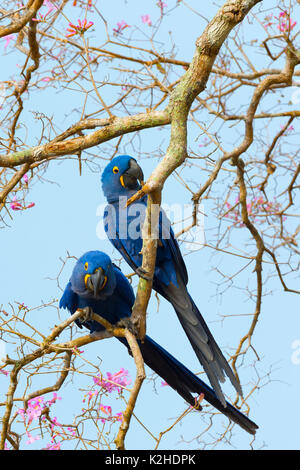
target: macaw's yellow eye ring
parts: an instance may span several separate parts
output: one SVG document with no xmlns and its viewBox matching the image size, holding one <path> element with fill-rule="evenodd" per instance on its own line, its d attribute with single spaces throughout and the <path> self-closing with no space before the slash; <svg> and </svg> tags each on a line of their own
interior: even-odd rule
<svg viewBox="0 0 300 470">
<path fill-rule="evenodd" d="M 117 174 L 119 172 L 119 168 L 116 166 L 114 166 L 113 171 L 114 174 Z"/>
<path fill-rule="evenodd" d="M 88 268 L 88 263 L 87 261 L 84 265 L 84 268 L 87 272 Z"/>
</svg>

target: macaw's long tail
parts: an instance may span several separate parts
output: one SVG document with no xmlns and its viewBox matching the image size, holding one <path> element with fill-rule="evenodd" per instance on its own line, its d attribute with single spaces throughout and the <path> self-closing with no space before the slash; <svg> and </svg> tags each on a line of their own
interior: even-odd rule
<svg viewBox="0 0 300 470">
<path fill-rule="evenodd" d="M 177 275 L 179 287 L 177 287 L 171 283 L 167 286 L 161 283 L 158 285 L 155 284 L 155 289 L 170 302 L 171 302 L 177 314 L 179 320 L 198 358 L 204 369 L 215 392 L 224 407 L 226 407 L 226 401 L 220 386 L 225 380 L 226 374 L 239 395 L 242 396 L 242 389 L 227 361 L 213 337 L 200 312 L 192 299 L 188 293 L 184 282 Z"/>
<path fill-rule="evenodd" d="M 249 433 L 254 435 L 258 426 L 247 417 L 229 403 L 225 402 L 226 406 L 224 407 L 213 390 L 194 374 L 164 349 L 148 336 L 146 336 L 144 342 L 139 344 L 144 361 L 150 368 L 166 381 L 168 385 L 178 392 L 181 397 L 194 407 L 195 399 L 191 393 L 199 395 L 204 393 L 204 399 L 231 420 L 239 425 Z M 129 348 L 127 341 L 123 338 L 117 338 L 124 344 Z"/>
</svg>

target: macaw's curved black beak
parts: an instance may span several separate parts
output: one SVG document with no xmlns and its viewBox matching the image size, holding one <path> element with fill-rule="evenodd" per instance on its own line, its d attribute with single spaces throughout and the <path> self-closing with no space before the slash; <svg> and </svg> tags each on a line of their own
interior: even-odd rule
<svg viewBox="0 0 300 470">
<path fill-rule="evenodd" d="M 102 268 L 98 268 L 96 271 L 87 278 L 86 285 L 89 290 L 93 292 L 94 296 L 97 297 L 99 293 L 104 287 L 107 281 L 107 277 L 106 277 Z"/>
<path fill-rule="evenodd" d="M 134 159 L 129 160 L 129 167 L 120 177 L 120 181 L 123 187 L 129 189 L 138 189 L 139 185 L 144 185 L 144 177 L 142 169 Z"/>
</svg>

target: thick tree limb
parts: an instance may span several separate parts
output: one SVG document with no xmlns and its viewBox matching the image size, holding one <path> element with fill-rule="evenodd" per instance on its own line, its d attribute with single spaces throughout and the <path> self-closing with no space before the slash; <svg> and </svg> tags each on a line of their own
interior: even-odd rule
<svg viewBox="0 0 300 470">
<path fill-rule="evenodd" d="M 29 0 L 25 8 L 25 14 L 19 18 L 15 18 L 9 25 L 4 27 L 0 25 L 0 38 L 8 35 L 14 33 L 19 32 L 32 18 L 36 16 L 37 11 L 42 7 L 44 0 Z"/>
</svg>

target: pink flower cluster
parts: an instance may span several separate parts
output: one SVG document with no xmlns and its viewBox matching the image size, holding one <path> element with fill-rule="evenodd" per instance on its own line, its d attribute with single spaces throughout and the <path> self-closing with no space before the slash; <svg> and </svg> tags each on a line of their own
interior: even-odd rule
<svg viewBox="0 0 300 470">
<path fill-rule="evenodd" d="M 53 393 L 53 397 L 51 400 L 45 401 L 43 396 L 39 396 L 32 399 L 28 400 L 27 409 L 20 408 L 17 412 L 23 419 L 25 424 L 28 426 L 32 423 L 33 420 L 37 420 L 41 415 L 43 411 L 46 407 L 49 408 L 58 400 L 61 400 L 61 397 L 58 397 L 57 393 Z"/>
<path fill-rule="evenodd" d="M 70 33 L 65 35 L 67 36 L 65 37 L 71 37 L 77 34 L 84 34 L 94 23 L 91 21 L 87 22 L 86 17 L 82 22 L 79 18 L 78 21 L 78 25 L 74 25 L 73 23 L 69 23 L 69 26 L 72 28 L 67 28 L 67 31 Z"/>
<path fill-rule="evenodd" d="M 15 38 L 15 34 L 10 34 L 5 36 L 4 37 L 5 42 L 4 47 L 4 49 L 8 49 L 6 48 L 8 47 L 10 42 Z"/>
<path fill-rule="evenodd" d="M 27 205 L 23 205 L 19 202 L 17 200 L 15 195 L 11 203 L 10 204 L 10 208 L 15 211 L 24 210 L 31 208 L 35 206 L 35 203 L 32 202 Z"/>
<path fill-rule="evenodd" d="M 279 25 L 276 27 L 282 32 L 288 32 L 292 30 L 295 26 L 297 23 L 297 22 L 292 20 L 289 16 L 288 12 L 286 11 L 282 12 L 280 12 L 279 17 Z"/>
<path fill-rule="evenodd" d="M 18 306 L 19 310 L 19 311 L 24 310 L 28 310 L 28 308 L 24 303 L 24 302 L 22 303 L 16 302 Z"/>
<path fill-rule="evenodd" d="M 287 11 L 283 11 L 279 13 L 279 17 L 273 16 L 273 13 L 272 13 L 264 18 L 264 27 L 266 30 L 273 25 L 274 25 L 278 22 L 277 29 L 281 32 L 288 32 L 292 30 L 298 22 L 292 20 L 289 15 Z M 273 19 L 277 21 L 276 22 L 272 21 Z"/>
<path fill-rule="evenodd" d="M 126 28 L 131 26 L 129 25 L 123 20 L 120 20 L 122 21 L 117 23 L 117 28 L 113 28 L 113 30 L 116 35 L 121 34 L 122 34 L 122 31 Z"/>
<path fill-rule="evenodd" d="M 151 15 L 145 14 L 147 15 L 143 15 L 142 14 L 141 19 L 143 23 L 149 25 L 147 26 L 152 26 L 152 22 L 150 16 Z"/>
<path fill-rule="evenodd" d="M 34 398 L 29 400 L 28 401 L 26 410 L 23 408 L 18 409 L 17 413 L 21 416 L 24 422 L 27 437 L 28 437 L 26 444 L 29 445 L 40 439 L 40 436 L 33 436 L 28 429 L 31 423 L 35 420 L 39 420 L 45 408 L 50 408 L 57 400 L 61 400 L 61 397 L 58 397 L 57 393 L 54 392 L 51 400 L 44 401 L 44 397 L 40 396 Z M 51 443 L 47 445 L 47 449 L 52 450 L 56 450 L 60 449 L 60 442 L 58 445 L 55 441 L 55 437 L 60 434 L 56 430 L 56 426 L 61 426 L 55 416 L 51 421 L 51 430 L 53 434 L 52 436 Z M 42 416 L 41 420 L 46 420 L 46 416 Z"/>
<path fill-rule="evenodd" d="M 47 450 L 61 450 L 61 442 L 55 443 L 56 442 L 49 444 L 47 444 Z"/>
<path fill-rule="evenodd" d="M 38 13 L 38 18 L 32 18 L 32 21 L 37 22 L 41 22 L 46 23 L 47 21 L 47 17 L 49 14 L 49 12 L 44 15 L 40 13 Z"/>
<path fill-rule="evenodd" d="M 263 24 L 265 29 L 268 29 L 269 27 L 278 23 L 277 28 L 282 33 L 287 33 L 293 29 L 296 25 L 298 21 L 293 21 L 290 17 L 287 11 L 286 10 L 280 12 L 278 17 L 273 15 L 273 13 L 265 17 L 264 22 Z M 273 21 L 272 20 L 277 20 L 275 21 L 277 22 Z"/>
<path fill-rule="evenodd" d="M 55 7 L 51 1 L 49 0 L 44 0 L 43 5 L 44 7 L 45 5 L 48 9 L 46 13 L 44 15 L 40 13 L 38 13 L 38 18 L 32 18 L 32 21 L 39 22 L 47 22 L 48 16 L 55 8 Z"/>
<path fill-rule="evenodd" d="M 117 422 L 117 421 L 122 422 L 123 417 L 123 413 L 121 412 L 117 413 L 116 415 L 112 415 L 112 410 L 111 406 L 108 406 L 101 404 L 99 406 L 99 411 L 101 411 L 106 415 L 105 417 L 101 417 L 99 418 L 102 423 L 104 424 L 106 421 Z"/>
<path fill-rule="evenodd" d="M 160 0 L 158 0 L 157 5 L 160 9 L 161 13 L 162 16 L 164 13 L 164 8 L 168 7 L 167 6 L 167 3 L 164 2 Z"/>
<path fill-rule="evenodd" d="M 263 223 L 265 218 L 257 217 L 258 214 L 267 216 L 274 217 L 274 212 L 280 212 L 280 204 L 276 202 L 275 197 L 273 201 L 267 201 L 261 196 L 259 197 L 254 197 L 251 201 L 247 201 L 247 208 L 248 216 L 252 218 L 253 222 Z M 228 202 L 225 203 L 227 210 L 225 217 L 229 219 L 233 220 L 238 227 L 242 227 L 245 225 L 241 222 L 241 218 L 239 210 L 239 197 L 237 197 L 234 205 L 233 206 Z M 282 220 L 286 220 L 285 216 Z"/>
<path fill-rule="evenodd" d="M 112 374 L 109 372 L 106 373 L 107 377 L 107 379 L 103 378 L 99 373 L 98 376 L 97 376 L 93 378 L 94 383 L 99 386 L 106 390 L 109 393 L 114 392 L 112 391 L 117 390 L 120 394 L 121 390 L 120 386 L 125 387 L 129 386 L 131 382 L 131 381 L 128 376 L 128 371 L 123 368 L 119 371 L 114 374 Z"/>
</svg>

